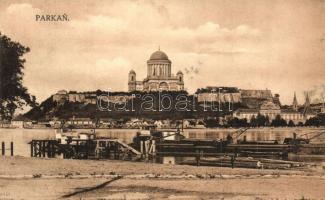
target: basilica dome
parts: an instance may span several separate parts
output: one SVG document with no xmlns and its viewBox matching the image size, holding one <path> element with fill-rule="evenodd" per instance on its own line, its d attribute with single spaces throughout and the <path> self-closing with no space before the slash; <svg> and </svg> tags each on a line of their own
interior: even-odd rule
<svg viewBox="0 0 325 200">
<path fill-rule="evenodd" d="M 169 60 L 167 54 L 162 51 L 159 50 L 155 52 L 150 56 L 150 60 Z"/>
</svg>

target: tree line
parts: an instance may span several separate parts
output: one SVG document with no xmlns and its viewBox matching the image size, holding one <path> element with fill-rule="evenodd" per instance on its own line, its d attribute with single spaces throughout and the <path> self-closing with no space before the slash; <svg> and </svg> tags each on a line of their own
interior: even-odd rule
<svg viewBox="0 0 325 200">
<path fill-rule="evenodd" d="M 285 127 L 306 126 L 325 126 L 325 117 L 318 116 L 312 117 L 306 120 L 305 123 L 301 122 L 297 124 L 294 123 L 293 120 L 289 120 L 288 122 L 279 115 L 275 115 L 277 116 L 272 120 L 270 120 L 268 116 L 264 116 L 259 113 L 256 117 L 254 115 L 249 122 L 246 118 L 240 119 L 236 117 L 232 117 L 228 119 L 223 122 L 219 121 L 220 120 L 210 118 L 205 120 L 206 126 L 206 127 L 210 128 L 217 127 L 237 127 L 235 128 L 242 127 Z"/>
</svg>

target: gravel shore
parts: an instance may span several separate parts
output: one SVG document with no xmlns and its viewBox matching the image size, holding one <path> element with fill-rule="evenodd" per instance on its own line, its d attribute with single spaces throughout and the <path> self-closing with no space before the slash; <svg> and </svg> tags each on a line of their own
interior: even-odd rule
<svg viewBox="0 0 325 200">
<path fill-rule="evenodd" d="M 195 199 L 309 199 L 323 199 L 325 195 L 325 172 L 322 166 L 302 171 L 281 170 L 233 169 L 229 168 L 177 165 L 166 165 L 151 163 L 104 160 L 100 161 L 90 160 L 72 160 L 14 157 L 0 157 L 0 199 L 56 199 L 60 198 L 75 199 Z"/>
</svg>

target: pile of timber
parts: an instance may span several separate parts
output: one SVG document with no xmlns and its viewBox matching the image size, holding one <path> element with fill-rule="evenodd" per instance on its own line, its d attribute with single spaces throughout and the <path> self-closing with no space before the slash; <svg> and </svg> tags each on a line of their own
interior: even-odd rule
<svg viewBox="0 0 325 200">
<path fill-rule="evenodd" d="M 267 144 L 258 143 L 254 144 L 229 144 L 226 148 L 226 152 L 236 152 L 242 155 L 243 156 L 249 157 L 253 157 L 266 158 L 266 157 L 271 158 L 282 158 L 287 156 L 287 153 L 293 151 L 293 147 L 289 145 L 279 144 Z"/>
<path fill-rule="evenodd" d="M 184 140 L 176 141 L 172 141 L 164 140 L 166 141 L 156 143 L 156 145 L 157 155 L 164 156 L 196 156 L 199 154 L 203 154 L 206 156 L 216 156 L 216 155 L 225 151 L 226 143 L 225 141 L 221 141 L 209 139 L 182 139 Z"/>
<path fill-rule="evenodd" d="M 257 159 L 250 157 L 238 157 L 234 159 L 233 166 L 235 168 L 253 168 L 274 169 L 284 169 L 301 168 L 305 167 L 305 163 L 289 161 L 280 160 L 272 159 Z M 232 158 L 228 156 L 223 156 L 225 157 L 209 158 L 201 158 L 198 160 L 196 159 L 183 161 L 182 164 L 195 165 L 209 166 L 226 167 L 232 167 Z"/>
</svg>

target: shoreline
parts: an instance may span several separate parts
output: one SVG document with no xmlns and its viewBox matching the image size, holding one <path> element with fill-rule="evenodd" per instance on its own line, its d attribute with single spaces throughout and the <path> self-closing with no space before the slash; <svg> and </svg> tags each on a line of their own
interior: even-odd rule
<svg viewBox="0 0 325 200">
<path fill-rule="evenodd" d="M 153 163 L 123 161 L 115 160 L 76 160 L 20 157 L 20 156 L 9 157 L 3 156 L 0 160 L 0 199 L 82 199 L 188 199 L 269 199 L 273 198 L 300 199 L 306 198 L 315 199 L 324 198 L 325 192 L 322 187 L 325 183 L 325 167 L 321 166 L 302 171 L 294 170 L 275 170 L 255 169 L 215 167 L 180 165 L 169 165 Z M 16 194 L 17 190 L 22 191 Z"/>
</svg>

